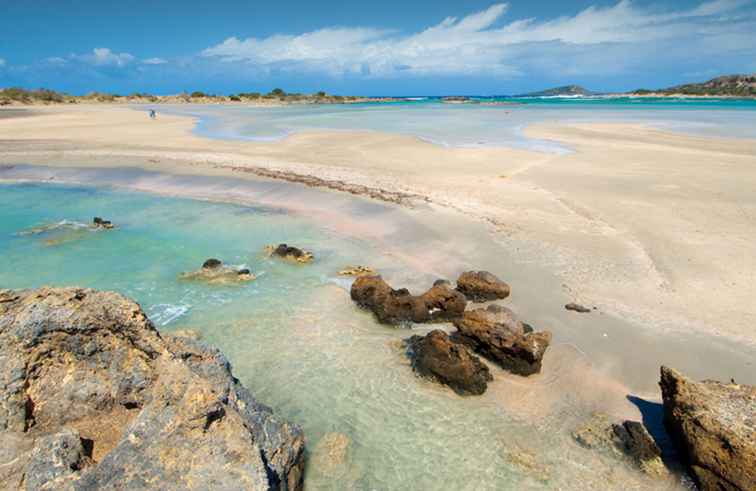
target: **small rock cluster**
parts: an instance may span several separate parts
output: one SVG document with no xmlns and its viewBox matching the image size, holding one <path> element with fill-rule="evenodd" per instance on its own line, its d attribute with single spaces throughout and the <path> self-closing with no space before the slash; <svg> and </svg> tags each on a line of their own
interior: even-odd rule
<svg viewBox="0 0 756 491">
<path fill-rule="evenodd" d="M 110 220 L 106 220 L 100 217 L 94 217 L 93 220 L 93 227 L 98 228 L 106 229 L 110 229 L 114 228 L 114 226 Z"/>
<path fill-rule="evenodd" d="M 466 307 L 467 301 L 464 295 L 453 289 L 449 283 L 444 281 L 438 281 L 427 291 L 420 295 L 413 295 L 405 288 L 395 290 L 379 276 L 368 276 L 364 275 L 358 277 L 352 285 L 350 294 L 352 299 L 359 305 L 372 311 L 380 323 L 396 325 L 406 323 L 424 323 L 433 321 L 446 320 L 461 316 Z"/>
<path fill-rule="evenodd" d="M 250 281 L 256 278 L 249 269 L 245 268 L 238 269 L 224 265 L 222 261 L 214 258 L 210 258 L 205 261 L 200 269 L 196 271 L 181 273 L 178 277 L 183 280 L 199 281 L 203 281 L 210 284 L 231 284 Z"/>
<path fill-rule="evenodd" d="M 420 295 L 413 295 L 406 289 L 393 289 L 381 276 L 359 276 L 351 286 L 351 298 L 359 305 L 373 312 L 379 322 L 390 325 L 450 321 L 458 330 L 450 336 L 442 330 L 435 330 L 423 337 L 413 336 L 407 340 L 408 352 L 413 361 L 413 368 L 419 374 L 449 386 L 460 395 L 479 395 L 484 393 L 492 377 L 488 368 L 475 354 L 484 356 L 512 373 L 525 376 L 540 372 L 543 357 L 553 337 L 549 331 L 537 332 L 517 319 L 512 310 L 496 305 L 466 311 L 468 301 L 481 302 L 506 298 L 510 293 L 510 287 L 494 275 L 484 271 L 471 271 L 461 274 L 454 289 L 449 281 L 439 280 L 427 291 Z"/>
<path fill-rule="evenodd" d="M 269 256 L 275 257 L 299 263 L 310 263 L 314 260 L 314 256 L 312 253 L 299 248 L 282 243 L 276 246 L 270 245 L 265 247 L 265 253 Z"/>
</svg>

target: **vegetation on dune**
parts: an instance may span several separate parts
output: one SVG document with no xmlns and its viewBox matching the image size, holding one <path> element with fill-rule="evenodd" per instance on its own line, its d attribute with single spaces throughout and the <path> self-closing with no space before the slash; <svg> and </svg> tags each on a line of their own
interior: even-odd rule
<svg viewBox="0 0 756 491">
<path fill-rule="evenodd" d="M 636 95 L 661 94 L 666 95 L 671 95 L 675 94 L 697 96 L 715 96 L 756 97 L 756 74 L 750 75 L 730 75 L 718 77 L 702 83 L 698 83 L 686 84 L 654 91 L 646 89 L 641 89 L 631 92 Z"/>
<path fill-rule="evenodd" d="M 35 90 L 29 90 L 16 87 L 12 87 L 0 90 L 0 105 L 4 105 L 16 102 L 31 104 L 32 103 L 61 103 L 66 102 L 72 99 L 70 95 L 43 88 Z"/>
<path fill-rule="evenodd" d="M 220 103 L 226 102 L 269 103 L 299 103 L 303 104 L 320 103 L 345 103 L 369 100 L 373 99 L 361 97 L 331 95 L 322 90 L 311 94 L 289 93 L 280 88 L 275 88 L 268 93 L 254 92 L 242 92 L 226 96 L 210 94 L 200 91 L 184 92 L 174 95 L 168 95 L 158 96 L 144 92 L 134 92 L 127 95 L 113 94 L 95 91 L 82 96 L 76 96 L 45 89 L 30 90 L 16 87 L 0 89 L 0 105 L 21 104 L 29 105 L 40 104 L 69 103 L 191 103 L 215 102 Z"/>
</svg>

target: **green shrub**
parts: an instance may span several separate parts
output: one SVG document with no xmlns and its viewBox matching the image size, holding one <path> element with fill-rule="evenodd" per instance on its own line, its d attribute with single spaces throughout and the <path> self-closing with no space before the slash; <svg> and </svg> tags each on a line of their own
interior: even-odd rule
<svg viewBox="0 0 756 491">
<path fill-rule="evenodd" d="M 275 88 L 268 94 L 270 95 L 278 97 L 282 97 L 287 95 L 286 94 L 284 90 L 279 88 Z"/>
<path fill-rule="evenodd" d="M 241 99 L 240 97 L 235 95 L 232 95 L 228 98 L 232 101 L 241 101 Z"/>
</svg>

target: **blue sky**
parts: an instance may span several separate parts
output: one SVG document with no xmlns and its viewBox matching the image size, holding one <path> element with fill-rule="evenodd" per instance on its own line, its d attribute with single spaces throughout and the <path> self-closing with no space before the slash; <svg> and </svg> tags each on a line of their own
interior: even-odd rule
<svg viewBox="0 0 756 491">
<path fill-rule="evenodd" d="M 0 86 L 47 87 L 79 94 L 90 91 L 174 93 L 191 89 L 217 93 L 267 91 L 276 86 L 290 91 L 380 95 L 445 94 L 508 94 L 573 83 L 597 90 L 626 90 L 703 80 L 724 73 L 756 73 L 756 0 L 663 1 L 515 0 L 505 3 L 471 0 L 353 2 L 325 1 L 314 2 L 186 1 L 0 0 Z"/>
</svg>

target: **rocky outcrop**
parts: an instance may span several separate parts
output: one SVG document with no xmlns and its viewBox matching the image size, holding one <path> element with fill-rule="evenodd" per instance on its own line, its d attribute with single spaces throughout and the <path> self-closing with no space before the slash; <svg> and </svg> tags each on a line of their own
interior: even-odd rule
<svg viewBox="0 0 756 491">
<path fill-rule="evenodd" d="M 100 217 L 94 217 L 93 220 L 93 226 L 96 228 L 112 229 L 114 226 L 110 220 L 106 220 Z"/>
<path fill-rule="evenodd" d="M 725 384 L 714 381 L 694 382 L 673 369 L 662 366 L 660 383 L 663 399 L 665 424 L 702 491 L 714 490 L 743 491 L 756 489 L 756 386 Z"/>
<path fill-rule="evenodd" d="M 408 352 L 412 360 L 413 369 L 422 376 L 430 378 L 448 386 L 461 395 L 479 395 L 484 393 L 487 388 L 487 383 L 493 379 L 486 366 L 462 344 L 454 343 L 444 331 L 435 330 L 424 336 L 413 336 L 407 340 Z"/>
<path fill-rule="evenodd" d="M 491 273 L 484 271 L 469 271 L 461 274 L 457 281 L 457 290 L 464 294 L 470 301 L 477 302 L 482 302 L 507 298 L 510 293 L 510 289 L 509 285 Z"/>
<path fill-rule="evenodd" d="M 581 313 L 587 313 L 591 312 L 591 309 L 576 303 L 568 303 L 563 307 L 567 310 L 576 312 Z"/>
<path fill-rule="evenodd" d="M 309 263 L 313 261 L 314 255 L 310 252 L 302 250 L 302 249 L 284 244 L 280 244 L 277 246 L 266 246 L 265 251 L 268 255 L 299 263 Z"/>
<path fill-rule="evenodd" d="M 465 312 L 463 316 L 453 321 L 458 331 L 455 335 L 460 341 L 468 345 L 476 352 L 494 361 L 503 368 L 513 373 L 526 376 L 540 372 L 543 356 L 551 341 L 551 331 L 533 332 L 517 319 L 514 313 L 507 308 L 496 305 L 492 305 L 485 309 L 481 308 Z"/>
<path fill-rule="evenodd" d="M 460 293 L 454 290 L 447 281 L 438 281 L 425 293 L 417 296 L 413 295 L 406 289 L 395 290 L 379 276 L 359 276 L 352 285 L 350 294 L 352 299 L 359 305 L 373 312 L 379 322 L 392 325 L 411 322 L 420 323 L 453 319 L 461 316 L 465 309 L 467 303 L 465 297 Z"/>
<path fill-rule="evenodd" d="M 661 458 L 661 451 L 643 424 L 636 421 L 626 421 L 619 423 L 611 423 L 606 415 L 597 413 L 588 421 L 572 433 L 573 438 L 583 447 L 607 453 L 615 457 L 622 458 L 628 461 L 648 475 L 654 477 L 668 477 L 669 473 Z"/>
<path fill-rule="evenodd" d="M 74 288 L 0 291 L 0 452 L 0 489 L 141 489 L 158 487 L 165 489 L 301 489 L 304 447 L 302 430 L 280 418 L 259 402 L 233 377 L 229 363 L 220 352 L 189 338 L 160 335 L 137 304 L 116 293 Z"/>
<path fill-rule="evenodd" d="M 200 269 L 196 271 L 181 273 L 178 279 L 194 281 L 202 281 L 211 284 L 232 284 L 246 282 L 256 279 L 255 275 L 247 268 L 236 269 L 236 268 L 224 265 L 219 259 L 211 258 L 205 261 Z"/>
</svg>

